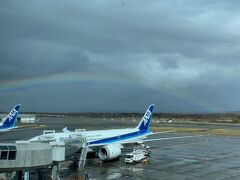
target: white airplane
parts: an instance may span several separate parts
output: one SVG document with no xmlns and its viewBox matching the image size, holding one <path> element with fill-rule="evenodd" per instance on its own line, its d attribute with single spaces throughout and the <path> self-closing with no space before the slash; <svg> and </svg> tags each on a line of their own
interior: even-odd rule
<svg viewBox="0 0 240 180">
<path fill-rule="evenodd" d="M 4 118 L 2 122 L 0 122 L 0 133 L 3 132 L 9 131 L 13 129 L 18 128 L 16 125 L 17 120 L 17 116 L 20 106 L 19 104 L 17 105 L 11 110 L 7 116 L 7 117 Z"/>
<path fill-rule="evenodd" d="M 98 130 L 82 132 L 74 131 L 69 131 L 64 127 L 63 132 L 59 133 L 55 133 L 55 131 L 52 133 L 45 133 L 42 135 L 37 136 L 30 139 L 29 142 L 50 141 L 62 142 L 66 143 L 71 142 L 75 142 L 81 138 L 82 136 L 86 137 L 88 152 L 97 152 L 100 159 L 103 160 L 109 160 L 117 158 L 121 155 L 121 150 L 125 144 L 134 144 L 138 143 L 138 144 L 149 141 L 167 140 L 172 139 L 186 138 L 193 137 L 197 136 L 190 136 L 174 137 L 154 139 L 145 139 L 147 136 L 155 134 L 164 133 L 170 132 L 171 131 L 160 132 L 154 133 L 149 130 L 149 128 L 152 116 L 154 105 L 150 105 L 139 124 L 134 128 L 117 129 L 109 130 Z"/>
</svg>

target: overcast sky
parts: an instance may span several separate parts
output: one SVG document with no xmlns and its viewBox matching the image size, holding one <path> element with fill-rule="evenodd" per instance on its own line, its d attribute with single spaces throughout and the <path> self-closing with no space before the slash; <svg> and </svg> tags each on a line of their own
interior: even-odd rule
<svg viewBox="0 0 240 180">
<path fill-rule="evenodd" d="M 0 111 L 7 111 L 17 103 L 21 103 L 24 111 L 73 112 L 142 112 L 152 103 L 156 105 L 156 112 L 207 112 L 240 111 L 240 1 L 232 0 L 200 0 L 196 1 L 188 0 L 149 0 L 96 0 L 92 1 L 86 0 L 50 0 L 33 1 L 27 0 L 0 0 Z"/>
</svg>

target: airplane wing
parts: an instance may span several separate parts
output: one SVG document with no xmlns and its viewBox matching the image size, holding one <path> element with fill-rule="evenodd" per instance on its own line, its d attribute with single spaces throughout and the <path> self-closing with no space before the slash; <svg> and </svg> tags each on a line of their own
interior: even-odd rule
<svg viewBox="0 0 240 180">
<path fill-rule="evenodd" d="M 116 142 L 114 143 L 124 145 L 127 144 L 125 145 L 130 144 L 137 144 L 147 142 L 157 141 L 168 140 L 178 139 L 193 138 L 205 136 L 206 135 L 199 135 L 195 136 L 183 136 L 171 137 L 163 138 L 147 139 L 131 140 L 123 140 L 119 142 Z M 99 144 L 89 144 L 88 147 L 99 147 L 104 146 L 109 144 L 113 144 L 111 143 L 103 143 Z"/>
<path fill-rule="evenodd" d="M 193 138 L 204 136 L 206 135 L 198 135 L 196 136 L 184 136 L 170 137 L 162 138 L 148 139 L 132 140 L 121 141 L 120 143 L 123 145 L 126 144 L 133 144 L 140 143 L 149 142 L 156 141 L 169 140 L 178 139 Z"/>
<path fill-rule="evenodd" d="M 150 139 L 146 139 L 142 140 L 142 142 L 146 142 L 159 141 L 166 140 L 179 139 L 192 138 L 197 137 L 201 137 L 206 135 L 199 135 L 197 136 L 186 136 L 172 137 L 162 138 Z"/>
<path fill-rule="evenodd" d="M 32 127 L 32 125 L 28 125 L 24 126 L 18 126 L 14 128 L 1 131 L 0 129 L 0 134 L 9 133 L 10 132 L 23 130 L 29 127 Z"/>
<path fill-rule="evenodd" d="M 176 130 L 172 131 L 165 131 L 157 132 L 153 132 L 150 134 L 148 134 L 148 136 L 153 135 L 167 133 L 176 132 Z"/>
</svg>

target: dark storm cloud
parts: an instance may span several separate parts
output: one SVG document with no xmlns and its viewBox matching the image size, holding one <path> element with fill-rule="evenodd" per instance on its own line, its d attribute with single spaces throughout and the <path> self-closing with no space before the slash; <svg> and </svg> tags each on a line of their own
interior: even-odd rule
<svg viewBox="0 0 240 180">
<path fill-rule="evenodd" d="M 25 78 L 42 76 L 46 76 L 54 74 L 69 72 L 90 71 L 90 60 L 88 56 L 84 51 L 79 48 L 74 47 L 70 47 L 62 44 L 56 44 L 52 42 L 31 40 L 27 39 L 17 40 L 12 44 L 6 44 L 1 51 L 2 51 L 2 56 L 0 76 L 0 80 L 4 81 L 18 78 L 20 79 Z M 16 73 L 18 74 L 16 77 Z"/>
<path fill-rule="evenodd" d="M 240 79 L 238 72 L 240 65 L 239 61 L 240 55 L 240 33 L 239 2 L 218 0 L 218 1 L 205 0 L 195 1 L 188 0 L 174 1 L 114 1 L 110 0 L 87 1 L 10 1 L 2 0 L 0 4 L 0 21 L 1 25 L 0 32 L 0 82 L 4 83 L 16 80 L 51 76 L 60 74 L 75 74 L 80 76 L 83 74 L 94 75 L 98 77 L 106 77 L 106 81 L 114 81 L 122 93 L 118 92 L 119 99 L 111 99 L 112 103 L 119 104 L 125 107 L 124 102 L 135 95 L 124 85 L 130 83 L 135 91 L 141 89 L 143 101 L 148 101 L 149 92 L 154 95 L 167 93 L 167 98 L 160 97 L 157 105 L 169 104 L 169 111 L 176 111 L 180 108 L 174 105 L 183 103 L 182 111 L 197 110 L 202 111 L 201 106 L 205 104 L 212 106 L 207 110 L 235 110 L 240 108 L 240 103 L 235 100 L 238 95 L 240 88 L 237 84 Z M 58 91 L 58 95 L 62 97 L 69 93 L 74 95 L 69 88 L 65 93 Z M 189 100 L 195 103 L 194 108 L 190 108 L 185 101 Z M 92 86 L 88 85 L 87 87 L 98 90 L 98 86 L 94 80 Z M 101 94 L 102 99 L 98 102 L 105 102 L 106 95 Z M 112 109 L 104 105 L 105 109 Z M 224 105 L 226 100 L 229 105 Z M 51 93 L 50 89 L 46 94 Z M 95 105 L 96 109 L 100 106 Z"/>
</svg>

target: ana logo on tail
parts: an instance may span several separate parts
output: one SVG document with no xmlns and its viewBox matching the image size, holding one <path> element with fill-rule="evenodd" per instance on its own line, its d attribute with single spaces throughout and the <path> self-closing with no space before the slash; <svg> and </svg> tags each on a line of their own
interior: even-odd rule
<svg viewBox="0 0 240 180">
<path fill-rule="evenodd" d="M 12 110 L 8 115 L 7 117 L 9 120 L 10 123 L 11 121 L 16 114 L 18 112 L 14 109 L 12 109 Z"/>
<path fill-rule="evenodd" d="M 145 127 L 148 121 L 149 118 L 150 120 L 151 114 L 152 114 L 150 110 L 147 110 L 143 118 L 144 118 L 143 122 L 144 120 L 144 125 Z"/>
<path fill-rule="evenodd" d="M 10 129 L 17 128 L 16 124 L 17 120 L 17 117 L 20 106 L 20 104 L 17 105 L 11 110 L 3 121 L 0 126 L 0 132 L 9 130 Z"/>
<path fill-rule="evenodd" d="M 153 104 L 149 106 L 142 118 L 137 127 L 140 131 L 148 131 L 150 123 L 152 116 L 154 106 Z"/>
</svg>

